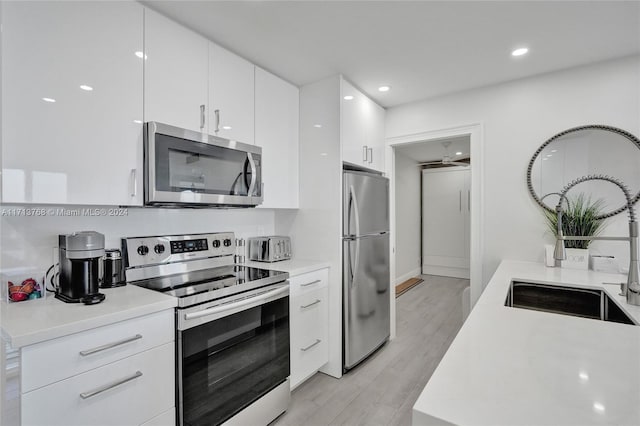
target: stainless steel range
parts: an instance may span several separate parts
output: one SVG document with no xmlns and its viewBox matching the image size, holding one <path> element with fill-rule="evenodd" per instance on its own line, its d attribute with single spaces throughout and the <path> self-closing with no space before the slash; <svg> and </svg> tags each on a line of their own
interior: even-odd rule
<svg viewBox="0 0 640 426">
<path fill-rule="evenodd" d="M 129 283 L 177 297 L 176 320 L 176 393 L 177 425 L 198 425 L 237 424 L 266 425 L 286 410 L 290 398 L 289 381 L 290 369 L 289 346 L 289 292 L 288 273 L 234 265 L 235 241 L 233 233 L 198 234 L 127 238 L 122 240 L 122 248 L 127 261 L 126 276 Z"/>
</svg>

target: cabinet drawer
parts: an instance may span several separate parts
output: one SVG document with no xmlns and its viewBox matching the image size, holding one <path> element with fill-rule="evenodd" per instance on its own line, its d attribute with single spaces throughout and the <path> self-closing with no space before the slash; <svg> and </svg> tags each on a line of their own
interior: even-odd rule
<svg viewBox="0 0 640 426">
<path fill-rule="evenodd" d="M 322 338 L 310 336 L 306 336 L 304 339 L 300 339 L 299 344 L 292 345 L 291 350 L 291 388 L 295 387 L 315 373 L 325 364 L 328 362 L 328 344 L 325 336 Z"/>
<path fill-rule="evenodd" d="M 29 367 L 22 370 L 22 387 L 21 392 L 25 393 L 46 385 L 130 356 L 137 353 L 175 340 L 174 314 L 172 309 L 157 313 L 125 321 L 24 347 L 22 351 L 22 365 Z"/>
<path fill-rule="evenodd" d="M 300 296 L 292 298 L 290 309 L 292 341 L 305 338 L 319 337 L 327 327 L 326 325 L 328 314 L 327 288 L 325 287 L 310 291 Z M 298 343 L 305 343 L 301 341 Z"/>
<path fill-rule="evenodd" d="M 315 271 L 295 276 L 289 279 L 291 296 L 295 297 L 306 292 L 328 285 L 328 267 L 320 270 Z"/>
<path fill-rule="evenodd" d="M 66 426 L 94 424 L 107 425 L 138 425 L 174 407 L 175 363 L 175 350 L 173 342 L 161 346 L 30 392 L 22 395 L 21 416 L 23 425 L 62 425 Z"/>
<path fill-rule="evenodd" d="M 313 374 L 328 361 L 328 288 L 324 286 L 307 292 L 300 296 L 291 299 L 290 313 L 291 323 L 291 383 L 293 388 Z"/>
</svg>

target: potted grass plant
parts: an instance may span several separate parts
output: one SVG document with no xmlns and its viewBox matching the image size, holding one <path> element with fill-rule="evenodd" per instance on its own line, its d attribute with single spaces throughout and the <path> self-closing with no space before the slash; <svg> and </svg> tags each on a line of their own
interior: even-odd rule
<svg viewBox="0 0 640 426">
<path fill-rule="evenodd" d="M 565 236 L 596 236 L 604 229 L 605 223 L 605 219 L 597 219 L 601 216 L 604 205 L 604 200 L 600 199 L 594 201 L 583 193 L 579 193 L 575 198 L 567 197 L 567 204 L 563 210 L 562 231 Z M 566 240 L 565 245 L 567 252 L 567 259 L 561 263 L 563 267 L 582 269 L 588 269 L 588 264 L 589 256 L 588 247 L 592 241 L 588 240 Z M 545 211 L 546 221 L 548 228 L 555 237 L 557 236 L 557 215 L 551 212 Z"/>
</svg>

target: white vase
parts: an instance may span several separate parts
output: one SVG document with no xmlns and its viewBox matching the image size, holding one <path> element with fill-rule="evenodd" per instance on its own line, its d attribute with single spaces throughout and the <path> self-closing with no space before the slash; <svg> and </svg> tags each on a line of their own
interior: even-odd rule
<svg viewBox="0 0 640 426">
<path fill-rule="evenodd" d="M 561 263 L 562 268 L 588 270 L 589 266 L 589 249 L 566 248 L 566 260 L 563 260 Z"/>
</svg>

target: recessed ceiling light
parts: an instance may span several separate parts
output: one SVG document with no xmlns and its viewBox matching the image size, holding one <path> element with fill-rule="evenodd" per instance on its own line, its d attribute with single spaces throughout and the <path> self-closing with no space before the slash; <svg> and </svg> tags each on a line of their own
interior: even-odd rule
<svg viewBox="0 0 640 426">
<path fill-rule="evenodd" d="M 320 128 L 323 126 L 320 124 L 314 124 L 314 127 L 316 128 Z"/>
<path fill-rule="evenodd" d="M 595 411 L 599 412 L 603 412 L 605 411 L 605 407 L 602 403 L 596 402 L 594 402 L 593 407 Z"/>
<path fill-rule="evenodd" d="M 579 378 L 583 381 L 588 381 L 589 379 L 589 375 L 585 372 L 580 372 L 579 374 Z"/>
<path fill-rule="evenodd" d="M 390 86 L 381 86 L 377 89 L 381 92 L 386 92 L 390 90 Z"/>
<path fill-rule="evenodd" d="M 549 159 L 545 157 L 546 158 L 542 158 L 543 161 L 545 161 Z"/>
<path fill-rule="evenodd" d="M 137 57 L 142 59 L 143 57 L 146 61 L 147 58 L 147 56 L 148 55 L 144 54 L 144 52 L 140 51 L 136 51 L 135 54 Z"/>
<path fill-rule="evenodd" d="M 56 101 L 55 99 L 46 97 L 43 97 L 42 100 L 46 102 L 53 103 L 57 102 Z"/>
<path fill-rule="evenodd" d="M 462 152 L 459 151 L 454 154 L 456 155 L 462 155 Z"/>
<path fill-rule="evenodd" d="M 546 157 L 551 157 L 554 155 L 552 154 L 547 154 Z"/>
<path fill-rule="evenodd" d="M 229 130 L 233 128 L 230 126 L 222 126 L 222 129 L 227 130 Z"/>
<path fill-rule="evenodd" d="M 142 121 L 140 120 L 133 120 L 133 123 L 140 124 L 142 124 Z"/>
<path fill-rule="evenodd" d="M 347 95 L 342 99 L 347 100 L 351 100 L 355 98 L 351 95 Z"/>
<path fill-rule="evenodd" d="M 522 47 L 524 48 L 519 48 L 512 51 L 511 55 L 514 56 L 520 56 L 524 55 L 528 53 L 529 50 L 530 49 Z"/>
<path fill-rule="evenodd" d="M 82 90 L 89 91 L 93 91 L 93 87 L 86 85 L 80 85 L 80 87 Z"/>
<path fill-rule="evenodd" d="M 325 156 L 329 155 L 325 152 L 320 153 L 321 156 Z"/>
<path fill-rule="evenodd" d="M 553 153 L 557 152 L 557 149 L 554 149 L 550 151 Z"/>
</svg>

